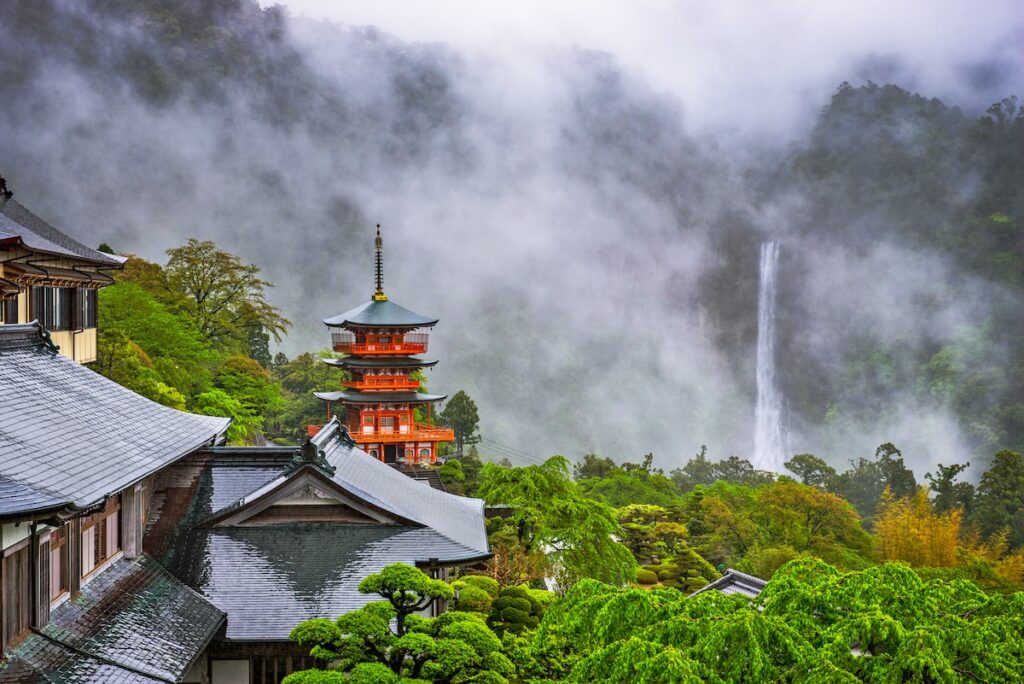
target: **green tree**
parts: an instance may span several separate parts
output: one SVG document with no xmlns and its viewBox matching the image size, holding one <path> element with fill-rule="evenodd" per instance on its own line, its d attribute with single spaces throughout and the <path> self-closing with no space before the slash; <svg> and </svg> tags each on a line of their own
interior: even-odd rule
<svg viewBox="0 0 1024 684">
<path fill-rule="evenodd" d="M 263 417 L 254 413 L 240 401 L 219 388 L 213 388 L 196 396 L 191 407 L 194 412 L 203 415 L 228 417 L 232 419 L 227 431 L 228 442 L 235 445 L 246 444 L 258 433 L 264 422 Z"/>
<path fill-rule="evenodd" d="M 93 368 L 109 379 L 139 394 L 156 402 L 180 410 L 185 410 L 185 397 L 175 388 L 163 382 L 152 361 L 142 348 L 134 342 L 122 331 L 115 329 L 108 331 L 100 336 L 97 346 L 97 360 Z"/>
<path fill-rule="evenodd" d="M 1024 546 L 1024 457 L 1019 453 L 1003 449 L 996 454 L 988 470 L 982 475 L 977 491 L 972 519 L 979 527 L 983 535 L 989 537 L 1003 530 L 1008 530 L 1008 541 L 1012 549 Z"/>
<path fill-rule="evenodd" d="M 254 415 L 265 416 L 272 408 L 276 408 L 280 398 L 280 388 L 272 379 L 269 373 L 254 359 L 240 355 L 234 355 L 226 358 L 217 371 L 214 380 L 215 386 L 225 391 L 237 400 Z"/>
<path fill-rule="evenodd" d="M 790 460 L 784 463 L 785 467 L 797 476 L 803 484 L 815 486 L 821 488 L 828 489 L 836 475 L 836 471 L 824 461 L 812 454 L 797 454 Z"/>
<path fill-rule="evenodd" d="M 606 477 L 620 469 L 618 465 L 610 458 L 606 457 L 599 457 L 594 454 L 585 454 L 582 461 L 573 465 L 573 476 L 576 481 L 588 478 L 597 478 Z"/>
<path fill-rule="evenodd" d="M 925 582 L 905 564 L 887 564 L 845 573 L 819 560 L 806 558 L 782 566 L 756 600 L 710 591 L 690 597 L 670 588 L 620 590 L 588 580 L 576 584 L 561 601 L 548 609 L 532 639 L 535 658 L 553 679 L 575 682 L 758 682 L 767 681 L 828 682 L 888 681 L 899 682 L 1015 681 L 1024 651 L 1024 634 L 1018 626 L 1024 615 L 1024 594 L 989 596 L 967 580 Z"/>
<path fill-rule="evenodd" d="M 716 480 L 715 466 L 707 457 L 707 447 L 702 445 L 697 455 L 689 461 L 681 468 L 675 469 L 670 472 L 670 477 L 676 484 L 680 491 L 684 493 L 692 491 L 697 485 L 710 485 Z"/>
<path fill-rule="evenodd" d="M 715 479 L 740 485 L 755 486 L 772 482 L 774 478 L 774 474 L 767 471 L 757 471 L 748 460 L 739 458 L 735 455 L 714 464 Z"/>
<path fill-rule="evenodd" d="M 928 473 L 924 476 L 929 483 L 929 488 L 934 494 L 933 504 L 936 513 L 945 513 L 960 507 L 969 515 L 971 510 L 974 497 L 974 486 L 967 482 L 955 482 L 960 473 L 967 469 L 971 464 L 954 464 L 949 466 L 937 465 L 935 475 Z"/>
<path fill-rule="evenodd" d="M 507 632 L 518 634 L 533 630 L 538 625 L 543 612 L 543 604 L 530 594 L 528 587 L 520 586 L 514 586 L 502 589 L 491 605 L 490 613 L 487 619 L 487 624 L 500 638 Z"/>
<path fill-rule="evenodd" d="M 890 443 L 885 443 L 876 449 L 874 461 L 863 458 L 850 462 L 851 468 L 834 478 L 834 491 L 853 504 L 862 517 L 869 520 L 873 515 L 887 486 L 895 498 L 906 498 L 914 495 L 918 486 L 913 474 L 905 465 L 900 451 Z"/>
<path fill-rule="evenodd" d="M 217 358 L 209 349 L 195 325 L 188 317 L 172 311 L 147 290 L 131 282 L 124 282 L 104 288 L 98 294 L 98 316 L 103 323 L 99 333 L 101 339 L 119 332 L 139 346 L 153 362 L 153 366 L 162 381 L 174 387 L 186 397 L 208 388 L 211 380 L 210 368 Z"/>
<path fill-rule="evenodd" d="M 606 503 L 614 507 L 619 507 L 633 503 L 669 506 L 677 500 L 679 495 L 677 485 L 659 471 L 654 472 L 638 467 L 628 469 L 624 466 L 635 465 L 627 463 L 603 477 L 595 477 L 579 480 L 578 485 L 586 495 Z"/>
<path fill-rule="evenodd" d="M 185 309 L 195 320 L 205 340 L 221 348 L 248 352 L 251 346 L 250 331 L 255 325 L 279 342 L 290 325 L 277 308 L 267 301 L 265 290 L 273 284 L 259 277 L 260 267 L 242 262 L 238 257 L 220 249 L 212 242 L 190 239 L 185 245 L 167 250 L 169 259 L 164 270 L 167 289 L 181 300 Z"/>
<path fill-rule="evenodd" d="M 491 504 L 502 504 L 511 507 L 512 515 L 501 523 L 513 527 L 524 554 L 543 549 L 554 565 L 559 585 L 564 588 L 585 577 L 597 578 L 615 584 L 624 584 L 634 578 L 636 564 L 630 551 L 614 539 L 622 532 L 612 509 L 605 504 L 586 497 L 569 476 L 569 463 L 563 456 L 553 456 L 541 465 L 518 468 L 506 468 L 493 464 L 485 464 L 481 476 L 481 483 L 476 494 Z"/>
<path fill-rule="evenodd" d="M 478 432 L 479 416 L 476 404 L 465 391 L 460 390 L 446 402 L 443 409 L 438 416 L 438 423 L 452 428 L 455 434 L 455 445 L 457 453 L 462 453 L 465 446 L 479 442 L 480 438 Z"/>
<path fill-rule="evenodd" d="M 338 671 L 351 673 L 351 681 L 386 681 L 403 677 L 441 682 L 472 681 L 504 683 L 515 668 L 502 651 L 501 642 L 487 626 L 483 618 L 472 613 L 448 612 L 437 618 L 424 618 L 415 614 L 437 599 L 451 600 L 454 591 L 447 583 L 427 577 L 421 570 L 402 564 L 392 564 L 364 579 L 359 586 L 360 592 L 380 595 L 385 601 L 371 602 L 362 608 L 342 615 L 337 620 L 317 619 L 306 621 L 293 629 L 289 638 L 310 650 L 314 657 L 336 664 Z M 295 674 L 297 682 L 333 681 L 322 671 L 313 670 Z"/>
</svg>

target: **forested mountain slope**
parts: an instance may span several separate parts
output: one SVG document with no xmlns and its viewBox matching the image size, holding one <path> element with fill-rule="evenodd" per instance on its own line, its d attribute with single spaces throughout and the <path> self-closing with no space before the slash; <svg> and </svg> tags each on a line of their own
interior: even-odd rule
<svg viewBox="0 0 1024 684">
<path fill-rule="evenodd" d="M 485 433 L 536 454 L 597 452 L 625 459 L 653 449 L 667 463 L 680 464 L 704 442 L 715 455 L 748 455 L 751 445 L 759 242 L 773 237 L 782 243 L 779 364 L 793 451 L 814 451 L 839 464 L 892 440 L 922 473 L 939 461 L 983 464 L 1000 448 L 1024 449 L 1024 348 L 1021 293 L 1024 263 L 1020 158 L 1024 123 L 1013 99 L 984 112 L 969 111 L 888 85 L 844 86 L 806 107 L 822 108 L 816 126 L 798 139 L 767 141 L 754 155 L 688 133 L 684 102 L 654 91 L 608 55 L 574 48 L 523 57 L 522 71 L 444 45 L 405 44 L 374 29 L 312 23 L 242 0 L 163 2 L 23 0 L 6 6 L 0 29 L 0 166 L 20 199 L 75 236 L 155 260 L 190 237 L 206 239 L 254 264 L 277 286 L 269 295 L 295 326 L 284 346 L 289 355 L 325 345 L 320 319 L 362 301 L 370 290 L 370 226 L 385 224 L 387 290 L 401 303 L 441 318 L 431 351 L 445 360 L 429 379 L 438 391 L 466 388 L 480 403 Z"/>
</svg>

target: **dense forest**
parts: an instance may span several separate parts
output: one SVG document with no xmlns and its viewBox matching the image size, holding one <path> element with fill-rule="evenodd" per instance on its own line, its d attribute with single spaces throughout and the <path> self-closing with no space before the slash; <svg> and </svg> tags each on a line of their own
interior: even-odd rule
<svg viewBox="0 0 1024 684">
<path fill-rule="evenodd" d="M 294 325 L 282 348 L 293 359 L 323 344 L 318 320 L 362 299 L 369 285 L 368 228 L 383 218 L 389 240 L 388 283 L 400 301 L 440 317 L 445 331 L 475 331 L 437 337 L 443 361 L 431 377 L 436 388 L 466 388 L 480 404 L 487 434 L 530 454 L 597 452 L 627 459 L 649 451 L 676 468 L 703 442 L 715 453 L 750 455 L 759 242 L 781 241 L 778 369 L 793 451 L 815 452 L 835 468 L 886 441 L 896 442 L 919 477 L 941 462 L 970 462 L 969 480 L 976 482 L 999 449 L 1024 450 L 1024 344 L 1020 302 L 1024 265 L 1020 155 L 1024 141 L 1024 120 L 1012 95 L 990 107 L 944 102 L 900 87 L 860 81 L 808 99 L 806 108 L 821 108 L 815 124 L 788 140 L 765 140 L 757 150 L 737 150 L 687 130 L 684 104 L 649 87 L 607 54 L 576 48 L 548 54 L 539 66 L 546 88 L 527 106 L 508 99 L 508 74 L 494 64 L 440 44 L 406 44 L 375 29 L 310 22 L 247 0 L 159 2 L 41 0 L 11 3 L 0 26 L 0 159 L 18 197 L 76 235 L 157 261 L 192 236 L 241 257 L 278 285 L 267 297 Z M 523 353 L 522 336 L 549 341 L 541 353 Z M 577 385 L 580 393 L 535 391 Z"/>
<path fill-rule="evenodd" d="M 449 484 L 511 509 L 510 516 L 491 518 L 489 530 L 494 556 L 484 568 L 445 583 L 408 566 L 392 565 L 364 579 L 359 590 L 380 599 L 335 619 L 319 618 L 297 625 L 290 636 L 330 666 L 291 674 L 285 684 L 349 682 L 762 682 L 906 682 L 1015 681 L 1024 653 L 1024 536 L 1024 458 L 1016 452 L 1000 451 L 977 489 L 955 480 L 961 466 L 946 467 L 920 487 L 891 444 L 839 474 L 808 453 L 787 464 L 803 481 L 756 471 L 739 458 L 713 462 L 703 453 L 667 476 L 650 462 L 620 464 L 590 455 L 571 468 L 562 456 L 523 469 L 479 462 L 469 456 L 444 467 Z M 710 591 L 694 594 L 729 566 L 772 578 L 756 599 Z M 448 600 L 454 610 L 432 619 L 415 614 L 430 599 Z"/>
</svg>

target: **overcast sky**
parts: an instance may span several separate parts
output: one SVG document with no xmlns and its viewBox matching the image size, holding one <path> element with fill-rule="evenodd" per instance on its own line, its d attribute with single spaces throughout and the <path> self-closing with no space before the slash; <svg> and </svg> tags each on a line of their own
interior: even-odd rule
<svg viewBox="0 0 1024 684">
<path fill-rule="evenodd" d="M 404 40 L 448 43 L 493 59 L 519 59 L 534 48 L 576 46 L 613 53 L 626 69 L 638 72 L 653 86 L 681 97 L 688 126 L 695 131 L 708 127 L 726 133 L 789 135 L 817 112 L 807 101 L 819 102 L 843 80 L 898 81 L 901 85 L 978 107 L 1013 92 L 1020 92 L 1024 61 L 1024 4 L 1019 0 L 860 0 L 856 3 L 839 0 L 603 0 L 547 2 L 540 0 L 495 3 L 464 0 L 399 1 L 395 0 L 287 0 L 293 14 L 357 25 L 374 25 Z"/>
</svg>

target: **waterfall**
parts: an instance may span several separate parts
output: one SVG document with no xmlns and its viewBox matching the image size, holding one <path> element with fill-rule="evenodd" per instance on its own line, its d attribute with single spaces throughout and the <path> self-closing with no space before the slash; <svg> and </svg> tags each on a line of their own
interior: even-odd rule
<svg viewBox="0 0 1024 684">
<path fill-rule="evenodd" d="M 753 464 L 757 469 L 783 472 L 786 458 L 786 448 L 782 425 L 782 404 L 776 381 L 775 349 L 776 295 L 776 279 L 779 251 L 779 245 L 773 241 L 761 244 L 758 307 L 758 328 L 756 370 L 757 400 L 755 414 L 754 454 Z"/>
</svg>

